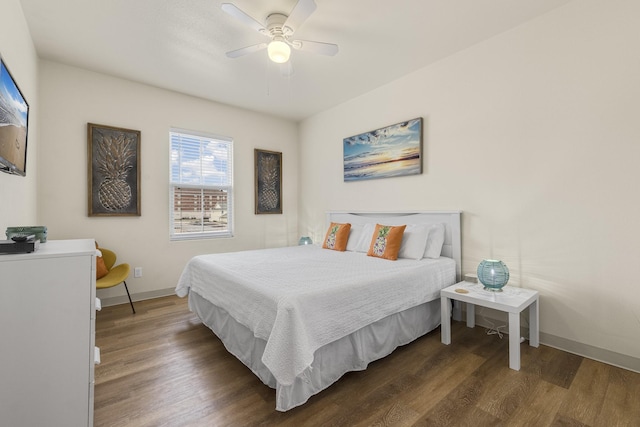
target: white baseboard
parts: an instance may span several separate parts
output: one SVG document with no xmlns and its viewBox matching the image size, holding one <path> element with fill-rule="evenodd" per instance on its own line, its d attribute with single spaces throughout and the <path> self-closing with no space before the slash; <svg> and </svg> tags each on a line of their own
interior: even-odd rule
<svg viewBox="0 0 640 427">
<path fill-rule="evenodd" d="M 544 345 L 587 358 L 635 372 L 640 373 L 640 358 L 630 356 L 586 344 L 542 332 L 540 332 L 540 343 Z M 477 314 L 480 307 L 476 307 L 476 325 L 488 328 L 508 324 L 507 319 L 497 319 L 486 314 L 492 310 L 487 309 L 483 314 Z M 528 337 L 528 327 L 521 327 L 521 336 Z M 500 330 L 508 335 L 508 326 Z M 463 313 L 463 319 L 466 319 L 466 309 Z M 495 323 L 491 326 L 488 322 Z"/>
<path fill-rule="evenodd" d="M 545 345 L 598 361 L 625 369 L 638 373 L 640 373 L 640 358 L 637 358 L 586 344 L 570 340 L 549 334 L 544 333 L 540 333 L 540 342 Z"/>
<path fill-rule="evenodd" d="M 132 294 L 131 297 L 133 302 L 151 299 L 173 295 L 175 295 L 175 288 L 167 288 L 164 289 L 146 292 Z M 130 304 L 127 295 L 126 295 L 104 298 L 100 298 L 103 307 L 105 307 L 123 304 Z"/>
</svg>

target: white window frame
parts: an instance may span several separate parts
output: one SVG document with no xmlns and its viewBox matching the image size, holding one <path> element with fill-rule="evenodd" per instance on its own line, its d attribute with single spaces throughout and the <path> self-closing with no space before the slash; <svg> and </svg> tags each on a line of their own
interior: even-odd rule
<svg viewBox="0 0 640 427">
<path fill-rule="evenodd" d="M 184 240 L 226 238 L 233 237 L 233 142 L 232 138 L 200 132 L 175 128 L 171 128 L 169 135 L 170 160 L 169 165 L 169 214 L 170 240 Z M 201 205 L 200 216 L 200 224 L 195 226 L 201 229 L 197 231 L 186 231 L 180 232 L 176 231 L 175 223 L 176 203 L 175 196 L 177 188 L 207 191 L 205 190 L 225 191 L 227 196 L 226 229 L 205 231 L 206 208 Z M 224 181 L 220 183 L 205 182 L 207 173 L 215 170 L 215 163 L 207 161 L 207 156 L 202 156 L 208 143 L 213 143 L 227 145 L 226 160 L 227 170 L 220 180 Z M 190 175 L 184 173 L 189 164 L 183 160 L 184 151 L 175 146 L 182 143 L 187 144 L 193 149 L 198 148 L 200 153 L 196 161 L 199 165 L 199 169 L 193 167 L 193 161 L 189 169 Z M 188 141 L 180 140 L 181 136 Z M 176 174 L 175 168 L 180 171 Z"/>
</svg>

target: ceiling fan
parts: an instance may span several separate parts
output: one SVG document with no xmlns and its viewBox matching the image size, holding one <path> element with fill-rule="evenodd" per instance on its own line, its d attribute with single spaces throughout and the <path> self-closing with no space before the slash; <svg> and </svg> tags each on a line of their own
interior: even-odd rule
<svg viewBox="0 0 640 427">
<path fill-rule="evenodd" d="M 299 0 L 288 16 L 281 13 L 272 13 L 267 16 L 264 25 L 231 3 L 225 3 L 221 5 L 222 10 L 231 16 L 271 39 L 271 41 L 250 46 L 227 52 L 227 57 L 235 58 L 259 51 L 266 48 L 270 59 L 277 63 L 286 63 L 289 59 L 292 48 L 313 53 L 332 56 L 338 52 L 338 45 L 330 43 L 293 39 L 293 35 L 296 30 L 315 10 L 317 6 L 314 0 Z"/>
</svg>

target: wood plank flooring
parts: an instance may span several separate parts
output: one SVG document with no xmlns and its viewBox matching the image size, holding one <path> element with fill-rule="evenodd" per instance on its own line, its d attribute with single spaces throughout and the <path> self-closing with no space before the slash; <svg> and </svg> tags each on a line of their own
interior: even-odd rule
<svg viewBox="0 0 640 427">
<path fill-rule="evenodd" d="M 188 310 L 186 299 L 166 297 L 135 303 L 137 314 L 132 315 L 129 304 L 104 308 L 96 316 L 96 343 L 101 349 L 102 363 L 96 367 L 95 404 L 95 427 L 136 426 L 411 426 L 640 426 L 640 375 L 541 345 L 538 349 L 522 344 L 522 371 L 508 369 L 508 339 L 486 334 L 484 328 L 468 329 L 463 322 L 452 322 L 452 345 L 441 345 L 439 329 L 397 350 L 389 356 L 371 364 L 366 371 L 349 373 L 328 389 L 313 397 L 304 405 L 284 413 L 275 410 L 275 391 L 266 386 L 247 368 L 226 350 L 217 337 Z"/>
</svg>

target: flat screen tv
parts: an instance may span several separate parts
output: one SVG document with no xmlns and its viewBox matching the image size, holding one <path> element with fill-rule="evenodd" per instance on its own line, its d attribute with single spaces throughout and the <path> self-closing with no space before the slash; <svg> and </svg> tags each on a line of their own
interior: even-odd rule
<svg viewBox="0 0 640 427">
<path fill-rule="evenodd" d="M 8 69 L 2 57 L 0 57 L 0 170 L 7 173 L 25 176 L 26 172 L 27 140 L 27 134 L 29 106 Z"/>
</svg>

